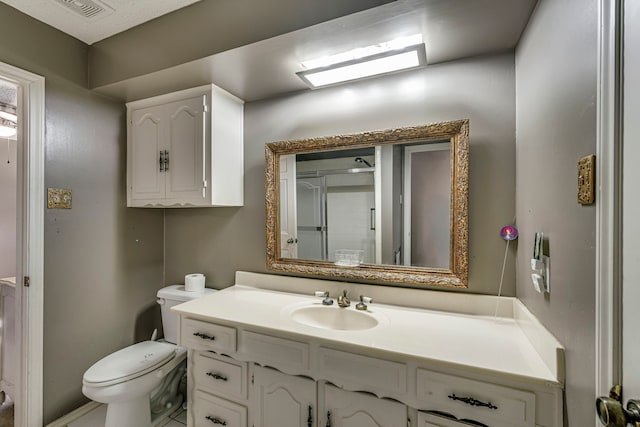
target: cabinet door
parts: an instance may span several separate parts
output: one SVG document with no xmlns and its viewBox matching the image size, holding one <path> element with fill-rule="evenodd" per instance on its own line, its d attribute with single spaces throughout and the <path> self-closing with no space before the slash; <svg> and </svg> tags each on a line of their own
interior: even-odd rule
<svg viewBox="0 0 640 427">
<path fill-rule="evenodd" d="M 386 399 L 381 399 L 369 394 L 346 391 L 327 384 L 324 388 L 324 407 L 319 417 L 321 426 L 334 427 L 405 427 L 407 423 L 407 406 L 398 402 Z"/>
<path fill-rule="evenodd" d="M 165 124 L 163 106 L 156 106 L 132 111 L 130 126 L 130 135 L 128 155 L 129 169 L 129 188 L 131 200 L 148 200 L 164 198 L 164 184 L 165 174 L 161 171 L 160 152 L 165 149 L 163 140 L 165 132 L 163 128 Z"/>
<path fill-rule="evenodd" d="M 305 378 L 287 375 L 277 371 L 255 366 L 253 395 L 254 427 L 316 427 L 316 383 L 312 380 Z"/>
<path fill-rule="evenodd" d="M 166 179 L 166 202 L 202 204 L 205 196 L 204 192 L 206 152 L 204 95 L 188 99 L 171 103 L 165 106 L 168 126 L 167 133 L 167 145 L 168 157 Z"/>
</svg>

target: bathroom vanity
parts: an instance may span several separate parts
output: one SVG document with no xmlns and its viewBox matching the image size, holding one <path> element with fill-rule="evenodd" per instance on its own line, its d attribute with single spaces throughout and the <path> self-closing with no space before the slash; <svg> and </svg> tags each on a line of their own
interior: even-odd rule
<svg viewBox="0 0 640 427">
<path fill-rule="evenodd" d="M 366 427 L 370 426 L 401 427 L 407 426 L 446 427 L 473 425 L 531 427 L 562 427 L 564 368 L 564 349 L 517 299 L 369 285 L 238 272 L 235 286 L 173 308 L 180 315 L 179 344 L 188 348 L 188 426 L 269 427 Z M 355 310 L 360 294 L 374 299 L 365 310 Z M 327 291 L 336 302 L 332 305 L 322 305 L 323 297 L 314 296 L 315 291 Z M 345 291 L 352 301 L 349 307 L 337 307 L 337 297 Z"/>
</svg>

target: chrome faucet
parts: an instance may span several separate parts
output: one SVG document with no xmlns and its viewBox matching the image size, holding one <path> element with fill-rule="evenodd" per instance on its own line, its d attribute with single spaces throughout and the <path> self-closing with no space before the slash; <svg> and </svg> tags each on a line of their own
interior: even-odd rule
<svg viewBox="0 0 640 427">
<path fill-rule="evenodd" d="M 351 303 L 348 297 L 347 296 L 347 290 L 343 290 L 343 294 L 339 296 L 338 297 L 338 305 L 343 308 L 349 307 Z"/>
<path fill-rule="evenodd" d="M 315 294 L 315 296 L 320 297 L 324 297 L 323 301 L 322 302 L 323 305 L 332 305 L 334 301 L 329 295 L 329 291 L 316 291 Z"/>
<path fill-rule="evenodd" d="M 367 304 L 371 304 L 372 302 L 372 298 L 361 295 L 360 296 L 360 302 L 356 304 L 355 308 L 358 310 L 365 311 L 368 309 Z"/>
</svg>

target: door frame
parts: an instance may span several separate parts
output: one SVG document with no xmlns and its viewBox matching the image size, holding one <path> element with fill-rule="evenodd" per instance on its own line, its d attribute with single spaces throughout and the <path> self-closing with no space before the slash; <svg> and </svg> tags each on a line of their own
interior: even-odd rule
<svg viewBox="0 0 640 427">
<path fill-rule="evenodd" d="M 402 189 L 403 195 L 403 218 L 402 235 L 403 265 L 408 266 L 412 266 L 412 255 L 411 251 L 412 243 L 412 225 L 411 221 L 412 213 L 412 190 L 411 186 L 412 176 L 412 154 L 421 152 L 434 151 L 443 151 L 447 150 L 451 151 L 451 142 L 430 143 L 429 142 L 419 145 L 411 145 L 403 148 L 403 180 Z M 449 259 L 451 259 L 451 253 L 449 253 Z"/>
<path fill-rule="evenodd" d="M 16 334 L 18 346 L 18 358 L 19 372 L 17 376 L 14 417 L 16 426 L 34 427 L 43 425 L 43 354 L 44 248 L 44 155 L 45 121 L 45 81 L 43 77 L 4 63 L 0 62 L 0 76 L 18 86 L 18 95 L 17 194 L 16 309 Z M 25 277 L 29 277 L 29 286 L 25 287 Z"/>
<path fill-rule="evenodd" d="M 621 227 L 622 197 L 621 176 L 622 140 L 621 136 L 622 76 L 622 4 L 616 0 L 598 0 L 598 35 L 597 118 L 597 144 L 596 259 L 596 293 L 595 358 L 596 396 L 607 396 L 611 386 L 621 382 L 621 339 L 622 335 L 621 308 L 621 276 L 622 267 L 621 252 Z M 600 425 L 594 410 L 595 425 Z"/>
</svg>

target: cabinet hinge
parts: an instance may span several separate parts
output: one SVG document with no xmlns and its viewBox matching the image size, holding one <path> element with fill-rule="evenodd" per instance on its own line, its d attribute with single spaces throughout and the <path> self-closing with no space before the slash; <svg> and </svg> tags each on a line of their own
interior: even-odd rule
<svg viewBox="0 0 640 427">
<path fill-rule="evenodd" d="M 206 188 L 207 188 L 208 184 L 207 180 L 203 180 L 203 187 Z"/>
<path fill-rule="evenodd" d="M 203 112 L 207 113 L 208 111 L 208 107 L 205 103 L 205 105 L 203 105 Z"/>
<path fill-rule="evenodd" d="M 24 276 L 23 279 L 23 284 L 25 287 L 29 287 L 30 285 L 30 277 L 28 276 Z"/>
<path fill-rule="evenodd" d="M 251 384 L 254 384 L 254 374 L 252 374 L 251 379 Z"/>
</svg>

